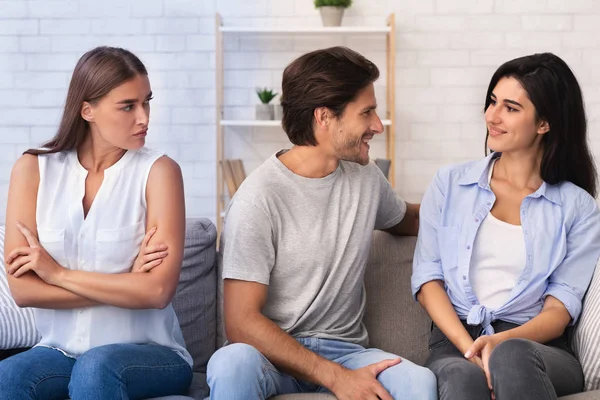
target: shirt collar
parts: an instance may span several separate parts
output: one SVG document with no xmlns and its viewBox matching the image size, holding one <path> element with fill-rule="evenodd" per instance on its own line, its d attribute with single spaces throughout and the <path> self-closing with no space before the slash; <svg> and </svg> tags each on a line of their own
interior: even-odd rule
<svg viewBox="0 0 600 400">
<path fill-rule="evenodd" d="M 489 189 L 488 175 L 490 166 L 493 159 L 500 157 L 501 153 L 497 152 L 493 152 L 485 158 L 470 165 L 463 175 L 458 181 L 458 185 L 471 185 L 476 184 L 483 189 Z M 537 198 L 541 196 L 558 205 L 562 205 L 559 188 L 558 185 L 552 185 L 548 184 L 544 181 L 538 190 L 529 196 L 527 197 Z"/>
</svg>

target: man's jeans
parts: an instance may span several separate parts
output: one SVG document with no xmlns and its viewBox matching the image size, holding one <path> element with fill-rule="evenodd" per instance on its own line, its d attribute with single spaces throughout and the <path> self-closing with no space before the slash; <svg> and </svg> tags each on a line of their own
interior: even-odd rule
<svg viewBox="0 0 600 400">
<path fill-rule="evenodd" d="M 493 351 L 489 361 L 493 389 L 497 400 L 545 400 L 580 392 L 583 388 L 583 375 L 581 366 L 568 347 L 566 337 L 563 336 L 546 344 L 542 344 L 524 339 L 510 339 L 498 345 Z M 480 367 L 467 360 L 438 328 L 434 325 L 429 345 L 431 352 L 426 364 L 437 376 L 440 400 L 462 399 L 467 400 L 489 400 L 491 395 L 484 372 Z M 503 321 L 497 321 L 492 324 L 497 333 L 519 326 Z M 463 320 L 463 324 L 473 339 L 479 337 L 484 329 L 480 326 L 469 326 Z"/>
<path fill-rule="evenodd" d="M 223 400 L 267 399 L 276 395 L 294 393 L 329 393 L 327 389 L 314 384 L 301 381 L 279 371 L 254 347 L 244 344 L 232 344 L 219 349 L 208 362 L 207 378 L 211 391 L 211 399 Z M 385 370 L 377 378 L 394 399 L 437 400 L 437 387 L 434 373 L 403 358 L 401 363 Z M 359 345 L 340 341 L 315 338 L 299 338 L 298 341 L 309 350 L 341 365 L 346 368 L 354 370 L 388 359 L 394 359 L 398 356 L 376 349 L 366 349 Z"/>
<path fill-rule="evenodd" d="M 155 345 L 115 344 L 93 348 L 76 359 L 68 357 L 58 350 L 39 346 L 6 359 L 0 362 L 0 400 L 63 400 L 70 397 L 74 400 L 110 400 L 140 399 L 186 393 L 191 383 L 192 377 L 191 367 L 184 359 L 168 348 Z"/>
</svg>

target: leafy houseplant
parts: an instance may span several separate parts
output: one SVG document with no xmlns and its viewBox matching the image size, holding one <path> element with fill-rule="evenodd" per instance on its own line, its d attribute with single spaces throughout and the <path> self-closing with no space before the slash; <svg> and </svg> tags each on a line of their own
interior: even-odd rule
<svg viewBox="0 0 600 400">
<path fill-rule="evenodd" d="M 319 9 L 321 15 L 322 21 L 324 26 L 340 26 L 345 8 L 351 7 L 352 0 L 314 0 L 315 7 Z"/>
<path fill-rule="evenodd" d="M 268 103 L 278 94 L 267 88 L 260 89 L 259 87 L 256 92 L 261 102 L 261 104 L 256 105 L 256 120 L 270 120 L 274 119 L 274 109 L 272 105 Z"/>
</svg>

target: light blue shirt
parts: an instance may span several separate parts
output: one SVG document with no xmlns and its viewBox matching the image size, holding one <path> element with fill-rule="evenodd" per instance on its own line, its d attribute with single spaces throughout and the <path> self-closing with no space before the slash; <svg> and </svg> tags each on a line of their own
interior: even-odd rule
<svg viewBox="0 0 600 400">
<path fill-rule="evenodd" d="M 563 303 L 572 317 L 571 325 L 575 323 L 581 311 L 583 297 L 590 282 L 597 261 L 600 255 L 600 212 L 593 197 L 584 190 L 569 182 L 551 185 L 544 182 L 536 192 L 526 197 L 521 204 L 520 215 L 526 250 L 525 266 L 506 303 L 497 309 L 490 309 L 480 304 L 472 288 L 469 271 L 472 251 L 478 228 L 493 207 L 496 198 L 489 185 L 488 174 L 491 159 L 501 154 L 495 153 L 482 160 L 444 167 L 439 170 L 425 194 L 421 204 L 419 236 L 413 262 L 412 293 L 415 298 L 422 285 L 433 280 L 444 281 L 446 291 L 459 318 L 471 325 L 483 325 L 485 334 L 493 334 L 492 322 L 497 319 L 521 325 L 541 313 L 545 297 L 551 295 Z"/>
</svg>

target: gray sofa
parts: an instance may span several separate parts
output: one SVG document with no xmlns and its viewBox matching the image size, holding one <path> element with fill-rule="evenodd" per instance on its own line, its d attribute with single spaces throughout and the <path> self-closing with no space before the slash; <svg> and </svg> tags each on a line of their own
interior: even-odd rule
<svg viewBox="0 0 600 400">
<path fill-rule="evenodd" d="M 367 308 L 364 321 L 368 329 L 371 345 L 402 356 L 420 364 L 424 363 L 428 354 L 428 342 L 431 322 L 422 308 L 411 299 L 410 278 L 416 238 L 396 237 L 383 232 L 375 232 L 366 274 Z M 216 236 L 214 226 L 207 220 L 197 220 L 189 219 L 187 226 L 185 257 L 180 284 L 174 302 L 188 347 L 195 361 L 195 379 L 190 396 L 195 399 L 200 399 L 208 393 L 205 380 L 206 364 L 211 355 L 224 341 L 222 326 L 221 301 L 222 285 L 218 278 L 219 270 L 214 248 Z M 334 400 L 334 396 L 319 394 L 295 394 L 274 397 L 278 400 Z M 600 390 L 561 398 L 561 400 L 600 400 Z M 169 397 L 173 400 L 178 397 Z"/>
<path fill-rule="evenodd" d="M 364 320 L 369 332 L 371 345 L 399 355 L 421 364 L 425 361 L 428 354 L 428 341 L 431 321 L 421 307 L 412 300 L 410 290 L 410 280 L 412 261 L 416 238 L 402 238 L 375 231 L 366 276 L 367 308 Z M 180 281 L 173 304 L 179 320 L 187 346 L 194 360 L 194 380 L 188 396 L 168 396 L 160 400 L 180 400 L 203 399 L 209 394 L 206 382 L 206 366 L 210 357 L 224 341 L 221 307 L 221 284 L 218 278 L 219 272 L 216 250 L 216 229 L 208 219 L 187 219 L 186 241 Z M 334 396 L 319 394 L 295 394 L 274 397 L 278 400 L 335 400 Z M 600 400 L 600 390 L 561 398 L 561 400 Z"/>
</svg>

